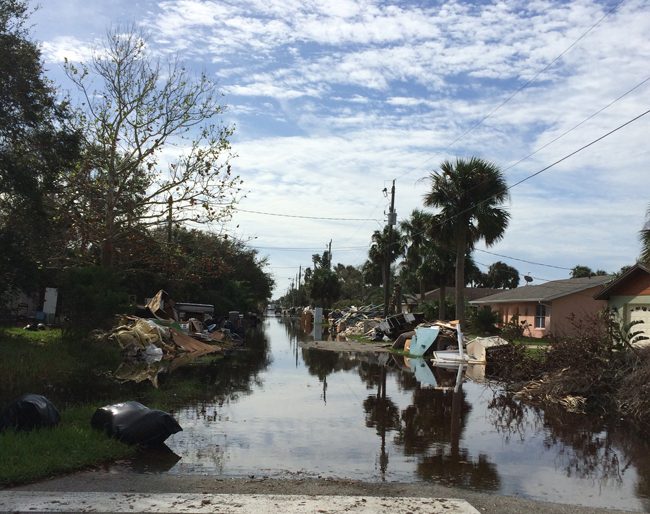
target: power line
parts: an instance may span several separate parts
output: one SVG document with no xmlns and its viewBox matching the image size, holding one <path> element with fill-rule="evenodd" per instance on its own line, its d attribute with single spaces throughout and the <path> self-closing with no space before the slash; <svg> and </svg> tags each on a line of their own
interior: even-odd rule
<svg viewBox="0 0 650 514">
<path fill-rule="evenodd" d="M 650 76 L 631 88 L 606 105 L 561 134 L 514 163 L 503 169 L 504 172 L 516 166 L 539 152 L 573 131 L 579 127 L 616 103 L 649 81 L 650 81 Z"/>
<path fill-rule="evenodd" d="M 296 215 L 280 213 L 275 213 L 251 210 L 243 209 L 238 207 L 234 207 L 234 210 L 249 213 L 270 216 L 293 218 L 306 219 L 320 220 L 339 221 L 369 221 L 376 222 L 379 220 L 372 218 L 355 218 L 333 217 L 310 216 L 302 215 Z"/>
<path fill-rule="evenodd" d="M 475 248 L 475 250 L 492 255 L 513 260 L 533 265 L 541 266 L 551 268 L 563 270 L 572 271 L 572 268 L 569 268 L 553 265 L 536 262 L 518 258 L 509 256 L 480 249 Z"/>
<path fill-rule="evenodd" d="M 599 19 L 599 20 L 583 33 L 574 41 L 570 45 L 530 79 L 512 93 L 503 101 L 475 124 L 451 142 L 447 147 L 451 147 L 457 142 L 465 136 L 481 125 L 496 112 L 519 93 L 535 81 L 541 74 L 545 72 L 554 64 L 558 61 L 602 22 L 606 18 L 611 14 L 622 4 L 624 0 L 621 0 L 616 4 Z"/>
<path fill-rule="evenodd" d="M 468 134 L 480 126 L 495 113 L 499 110 L 523 90 L 533 83 L 541 74 L 545 72 L 573 48 L 578 43 L 597 27 L 621 5 L 626 0 L 620 0 L 611 8 L 595 23 L 584 32 L 565 49 L 559 54 L 543 68 L 537 72 L 534 76 L 518 88 L 499 104 L 468 129 L 455 138 L 452 142 L 445 147 L 450 148 Z M 413 170 L 408 170 L 397 178 L 402 178 Z M 434 158 L 430 157 L 423 162 L 422 166 Z"/>
<path fill-rule="evenodd" d="M 550 282 L 554 280 L 537 277 L 536 277 L 527 273 L 525 275 L 530 277 L 536 280 L 539 280 L 545 282 Z M 518 277 L 520 275 L 519 271 L 515 269 L 514 271 L 508 270 L 498 270 L 501 272 L 510 273 L 508 274 L 515 275 L 515 273 Z M 474 263 L 489 269 L 492 266 L 487 264 L 474 260 Z"/>
<path fill-rule="evenodd" d="M 644 112 L 638 115 L 615 128 L 588 143 L 570 153 L 538 171 L 526 177 L 507 188 L 509 190 L 538 175 L 564 161 L 607 137 L 641 118 L 649 113 L 650 113 L 650 108 Z M 484 203 L 491 198 L 488 198 L 478 203 Z"/>
</svg>

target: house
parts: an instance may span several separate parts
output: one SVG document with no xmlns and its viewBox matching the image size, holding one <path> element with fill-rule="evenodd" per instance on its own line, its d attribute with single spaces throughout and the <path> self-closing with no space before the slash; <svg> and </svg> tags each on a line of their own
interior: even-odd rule
<svg viewBox="0 0 650 514">
<path fill-rule="evenodd" d="M 617 318 L 625 323 L 636 321 L 643 321 L 639 326 L 635 326 L 633 331 L 643 331 L 650 338 L 650 268 L 641 264 L 636 264 L 609 284 L 594 296 L 596 300 L 607 300 L 609 308 L 615 311 Z"/>
<path fill-rule="evenodd" d="M 470 301 L 471 306 L 488 306 L 494 311 L 498 312 L 500 324 L 507 324 L 515 315 L 525 328 L 524 335 L 534 337 L 570 335 L 575 329 L 573 318 L 588 322 L 591 317 L 608 306 L 606 300 L 596 300 L 593 296 L 602 291 L 606 283 L 612 280 L 613 276 L 594 276 L 583 278 L 577 278 L 551 281 L 538 285 L 528 285 L 508 290 L 486 297 Z"/>
</svg>

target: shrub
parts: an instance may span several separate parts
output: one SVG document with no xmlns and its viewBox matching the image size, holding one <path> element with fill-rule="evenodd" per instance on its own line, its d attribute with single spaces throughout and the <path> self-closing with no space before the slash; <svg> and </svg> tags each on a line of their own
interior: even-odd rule
<svg viewBox="0 0 650 514">
<path fill-rule="evenodd" d="M 524 333 L 525 323 L 520 323 L 518 315 L 514 315 L 501 329 L 501 337 L 511 342 L 522 338 Z"/>
<path fill-rule="evenodd" d="M 469 314 L 468 321 L 471 329 L 475 332 L 485 334 L 494 334 L 498 330 L 496 326 L 499 320 L 498 313 L 491 310 L 491 308 L 486 305 L 475 310 L 471 310 Z"/>
</svg>

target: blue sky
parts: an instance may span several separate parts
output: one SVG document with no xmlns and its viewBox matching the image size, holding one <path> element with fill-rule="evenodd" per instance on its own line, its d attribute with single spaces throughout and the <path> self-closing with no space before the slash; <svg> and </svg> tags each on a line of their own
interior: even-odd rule
<svg viewBox="0 0 650 514">
<path fill-rule="evenodd" d="M 32 18 L 34 38 L 40 42 L 49 76 L 65 90 L 62 59 L 87 60 L 111 26 L 136 23 L 151 33 L 151 50 L 160 55 L 177 54 L 195 72 L 205 71 L 219 83 L 227 109 L 223 121 L 235 125 L 233 169 L 243 177 L 248 194 L 227 226 L 213 228 L 248 241 L 268 258 L 278 294 L 285 293 L 299 266 L 310 266 L 312 253 L 322 253 L 331 238 L 334 263 L 360 265 L 366 259 L 372 231 L 382 228 L 390 200 L 381 193 L 396 178 L 396 208 L 399 221 L 421 206 L 428 174 L 444 160 L 477 155 L 501 165 L 511 186 L 650 109 L 650 3 L 641 0 L 587 1 L 430 2 L 263 0 L 238 1 L 202 0 L 129 1 L 43 0 Z M 555 267 L 542 266 L 477 251 L 474 256 L 481 268 L 500 259 L 541 281 L 569 277 L 567 269 L 579 264 L 612 272 L 635 261 L 640 249 L 639 236 L 650 201 L 650 113 L 511 190 L 511 223 L 504 239 L 487 251 Z M 353 219 L 348 221 L 306 219 L 288 216 Z M 289 215 L 274 216 L 246 211 Z"/>
</svg>

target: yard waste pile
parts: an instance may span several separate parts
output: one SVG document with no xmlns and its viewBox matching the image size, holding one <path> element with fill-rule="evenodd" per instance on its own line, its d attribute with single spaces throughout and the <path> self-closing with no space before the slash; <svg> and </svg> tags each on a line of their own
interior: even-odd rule
<svg viewBox="0 0 650 514">
<path fill-rule="evenodd" d="M 91 427 L 104 432 L 109 436 L 131 445 L 139 445 L 148 447 L 161 445 L 170 436 L 182 430 L 179 424 L 169 413 L 155 409 L 151 409 L 136 401 L 129 401 L 105 406 L 97 409 L 91 419 Z"/>
<path fill-rule="evenodd" d="M 14 401 L 5 408 L 0 415 L 0 432 L 9 429 L 13 429 L 17 431 L 29 431 L 38 428 L 43 428 L 52 427 L 58 425 L 60 421 L 60 415 L 57 409 L 50 400 L 41 395 L 35 394 L 25 394 Z"/>
</svg>

